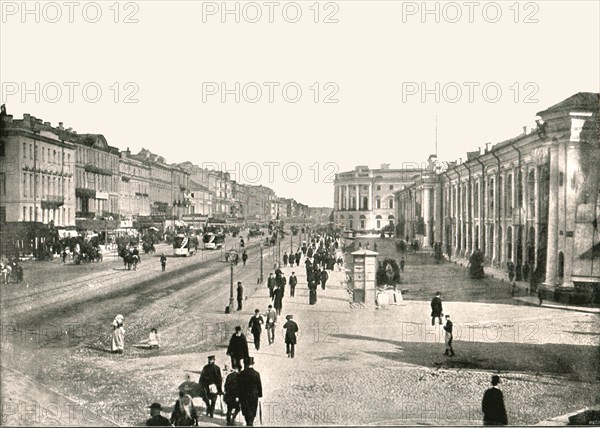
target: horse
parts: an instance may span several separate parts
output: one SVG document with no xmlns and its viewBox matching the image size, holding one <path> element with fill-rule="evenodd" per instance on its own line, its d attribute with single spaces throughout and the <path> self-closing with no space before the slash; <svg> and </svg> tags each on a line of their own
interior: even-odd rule
<svg viewBox="0 0 600 428">
<path fill-rule="evenodd" d="M 137 266 L 139 262 L 139 256 L 135 254 L 134 253 L 131 257 L 132 261 L 133 270 L 137 270 Z"/>
</svg>

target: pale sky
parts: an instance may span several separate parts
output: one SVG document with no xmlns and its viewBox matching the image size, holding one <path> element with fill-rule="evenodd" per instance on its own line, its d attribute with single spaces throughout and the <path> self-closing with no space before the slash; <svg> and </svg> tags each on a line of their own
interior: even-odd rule
<svg viewBox="0 0 600 428">
<path fill-rule="evenodd" d="M 312 206 L 333 206 L 332 172 L 351 170 L 356 165 L 401 167 L 403 162 L 424 162 L 435 149 L 435 118 L 438 114 L 438 157 L 452 162 L 488 142 L 496 143 L 521 134 L 523 125 L 533 126 L 536 113 L 578 92 L 600 92 L 600 10 L 598 1 L 476 2 L 471 12 L 465 2 L 426 2 L 432 13 L 422 16 L 422 2 L 383 1 L 289 2 L 227 2 L 228 9 L 240 8 L 240 23 L 235 22 L 235 14 L 221 16 L 222 2 L 164 1 L 108 2 L 27 2 L 32 14 L 22 15 L 22 2 L 1 1 L 0 60 L 1 101 L 16 119 L 27 113 L 57 125 L 59 121 L 81 133 L 102 133 L 111 145 L 136 152 L 143 147 L 162 155 L 170 162 L 221 164 L 243 183 L 269 185 L 279 196 L 290 197 Z M 232 93 L 221 102 L 220 84 L 235 92 L 236 81 L 240 83 L 239 104 Z M 297 103 L 291 103 L 297 87 L 303 91 Z M 423 102 L 421 88 L 432 90 Z M 274 88 L 274 101 L 269 103 L 269 87 Z M 95 87 L 103 91 L 94 103 Z M 324 103 L 329 94 L 338 103 Z M 72 103 L 69 99 L 69 85 L 74 88 Z M 287 83 L 287 102 L 281 92 Z M 303 13 L 296 24 L 295 20 L 298 9 Z M 469 87 L 473 88 L 473 100 L 469 101 Z M 274 23 L 268 22 L 272 6 Z M 88 84 L 86 99 L 81 87 Z"/>
</svg>

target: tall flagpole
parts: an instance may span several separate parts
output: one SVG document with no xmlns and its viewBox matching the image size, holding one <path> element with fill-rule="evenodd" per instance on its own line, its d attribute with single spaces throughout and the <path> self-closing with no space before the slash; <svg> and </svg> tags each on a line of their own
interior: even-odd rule
<svg viewBox="0 0 600 428">
<path fill-rule="evenodd" d="M 438 152 L 438 131 L 437 118 L 437 114 L 436 112 L 435 119 L 435 152 L 437 158 Z"/>
</svg>

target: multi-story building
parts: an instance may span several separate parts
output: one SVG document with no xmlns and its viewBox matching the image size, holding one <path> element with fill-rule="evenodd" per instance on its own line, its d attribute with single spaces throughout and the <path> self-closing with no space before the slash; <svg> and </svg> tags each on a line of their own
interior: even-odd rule
<svg viewBox="0 0 600 428">
<path fill-rule="evenodd" d="M 600 211 L 600 189 L 599 94 L 579 93 L 537 114 L 537 129 L 495 145 L 487 144 L 483 150 L 468 153 L 467 158 L 440 170 L 423 173 L 414 183 L 396 194 L 403 235 L 422 238 L 425 245 L 440 243 L 449 255 L 468 258 L 475 250 L 483 251 L 487 265 L 502 267 L 509 261 L 515 264 L 517 277 L 521 276 L 523 266 L 527 264 L 528 270 L 544 280 L 544 284 L 551 289 L 580 286 L 600 287 L 600 237 L 598 227 Z"/>
<path fill-rule="evenodd" d="M 104 228 L 104 224 L 100 222 L 95 223 L 88 220 L 114 219 L 118 218 L 118 196 L 120 175 L 119 170 L 119 160 L 120 154 L 117 148 L 109 146 L 104 136 L 97 134 L 75 134 L 73 139 L 75 144 L 75 172 L 76 218 L 79 226 L 84 229 Z M 65 134 L 73 134 L 71 130 L 66 129 Z M 60 123 L 59 129 L 63 129 Z"/>
<path fill-rule="evenodd" d="M 173 217 L 180 220 L 184 214 L 185 215 L 189 213 L 189 208 L 191 203 L 189 179 L 190 179 L 190 174 L 185 170 L 176 165 L 169 165 L 171 173 L 171 198 L 173 209 Z"/>
<path fill-rule="evenodd" d="M 74 165 L 76 145 L 58 130 L 54 128 L 48 123 L 24 113 L 23 120 L 13 120 L 13 115 L 7 115 L 3 112 L 0 116 L 2 131 L 0 138 L 0 223 L 27 222 L 50 224 L 57 226 L 75 226 L 75 192 Z"/>
<path fill-rule="evenodd" d="M 271 205 L 271 201 L 276 198 L 275 193 L 273 190 L 267 187 L 259 185 L 260 186 L 248 186 L 247 193 L 248 197 L 247 214 L 246 218 L 249 222 L 250 220 L 263 222 L 271 220 L 275 218 L 276 213 L 273 213 Z"/>
<path fill-rule="evenodd" d="M 208 216 L 208 217 L 212 216 L 212 206 L 213 196 L 210 190 L 206 186 L 191 179 L 190 182 L 190 214 Z"/>
<path fill-rule="evenodd" d="M 423 167 L 413 163 L 406 163 L 402 169 L 390 169 L 388 164 L 382 164 L 380 169 L 371 169 L 367 166 L 357 166 L 354 170 L 336 174 L 334 182 L 334 222 L 342 228 L 355 230 L 379 230 L 386 225 L 395 223 L 394 193 L 403 186 L 411 183 L 415 176 L 419 176 L 424 171 Z"/>
<path fill-rule="evenodd" d="M 143 147 L 137 155 L 132 155 L 132 158 L 141 162 L 148 166 L 150 170 L 149 185 L 150 207 L 150 214 L 152 217 L 165 219 L 173 216 L 173 191 L 171 181 L 172 175 L 170 166 L 166 163 L 164 158 L 149 151 Z"/>
<path fill-rule="evenodd" d="M 119 212 L 121 220 L 130 221 L 136 220 L 140 216 L 150 216 L 150 197 L 149 193 L 150 183 L 150 167 L 144 163 L 131 157 L 131 153 L 128 149 L 122 152 L 119 162 L 120 177 L 119 186 Z"/>
</svg>

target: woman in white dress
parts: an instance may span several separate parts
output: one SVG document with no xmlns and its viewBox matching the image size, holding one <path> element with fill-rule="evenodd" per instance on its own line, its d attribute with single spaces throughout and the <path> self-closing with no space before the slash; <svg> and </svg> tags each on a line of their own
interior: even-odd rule
<svg viewBox="0 0 600 428">
<path fill-rule="evenodd" d="M 112 338 L 112 344 L 111 348 L 112 352 L 117 353 L 124 353 L 124 326 L 123 328 L 124 317 L 119 314 L 115 318 L 112 324 L 113 329 Z"/>
</svg>

